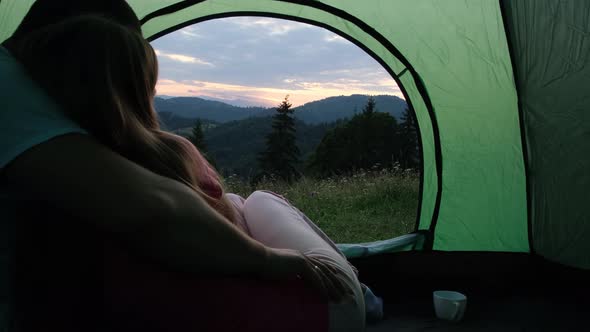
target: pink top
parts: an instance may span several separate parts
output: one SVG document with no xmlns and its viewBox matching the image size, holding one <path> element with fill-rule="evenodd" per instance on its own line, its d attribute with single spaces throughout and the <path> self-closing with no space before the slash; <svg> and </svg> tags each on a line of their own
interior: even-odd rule
<svg viewBox="0 0 590 332">
<path fill-rule="evenodd" d="M 199 184 L 199 188 L 206 194 L 211 197 L 219 200 L 223 194 L 223 189 L 221 185 L 221 182 L 216 172 L 210 164 L 197 148 L 187 139 L 181 136 L 175 136 L 176 140 L 183 145 L 186 150 L 189 151 L 196 169 L 195 173 Z"/>
<path fill-rule="evenodd" d="M 188 140 L 182 137 L 179 137 L 179 142 L 184 145 L 187 150 L 191 152 L 192 161 L 198 169 L 195 173 L 198 179 L 199 187 L 205 194 L 215 199 L 221 199 L 224 194 L 220 179 L 217 173 L 206 159 L 194 145 Z M 248 235 L 251 235 L 242 213 L 243 202 L 243 198 L 229 193 L 226 197 L 234 209 L 235 213 L 235 225 Z"/>
</svg>

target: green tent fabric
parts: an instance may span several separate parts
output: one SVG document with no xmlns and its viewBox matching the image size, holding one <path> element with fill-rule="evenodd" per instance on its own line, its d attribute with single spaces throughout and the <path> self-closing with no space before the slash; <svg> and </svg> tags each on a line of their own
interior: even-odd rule
<svg viewBox="0 0 590 332">
<path fill-rule="evenodd" d="M 128 0 L 142 21 L 144 36 L 151 40 L 187 25 L 215 18 L 234 16 L 266 16 L 291 19 L 325 27 L 352 41 L 381 63 L 398 82 L 418 122 L 423 155 L 421 198 L 416 228 L 428 238 L 420 250 L 531 253 L 574 267 L 590 269 L 590 215 L 587 189 L 590 185 L 590 78 L 590 17 L 590 3 L 584 0 L 458 1 L 416 0 L 219 0 L 189 1 L 167 0 Z M 0 41 L 9 37 L 34 0 L 0 0 Z"/>
<path fill-rule="evenodd" d="M 513 47 L 513 55 L 524 128 L 526 134 L 530 169 L 528 175 L 531 204 L 530 210 L 532 225 L 532 244 L 535 251 L 552 260 L 574 266 L 590 268 L 590 213 L 588 209 L 590 176 L 590 92 L 588 88 L 590 76 L 590 42 L 587 37 L 590 32 L 590 4 L 587 0 L 558 2 L 550 1 L 508 1 L 506 9 L 509 34 Z"/>
</svg>

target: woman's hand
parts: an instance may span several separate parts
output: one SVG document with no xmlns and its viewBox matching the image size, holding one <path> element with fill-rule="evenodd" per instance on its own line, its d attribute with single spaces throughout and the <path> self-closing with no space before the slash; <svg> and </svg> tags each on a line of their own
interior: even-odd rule
<svg viewBox="0 0 590 332">
<path fill-rule="evenodd" d="M 282 279 L 291 277 L 299 277 L 308 282 L 332 302 L 340 302 L 354 295 L 347 285 L 342 282 L 336 275 L 339 271 L 314 257 L 307 256 L 296 250 L 269 248 L 268 264 L 264 274 L 268 277 L 275 279 Z"/>
</svg>

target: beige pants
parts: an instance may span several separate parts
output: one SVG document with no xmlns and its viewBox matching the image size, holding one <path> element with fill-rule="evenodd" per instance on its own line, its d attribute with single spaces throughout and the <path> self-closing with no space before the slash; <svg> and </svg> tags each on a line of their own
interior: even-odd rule
<svg viewBox="0 0 590 332">
<path fill-rule="evenodd" d="M 269 192 L 256 191 L 245 200 L 239 196 L 227 193 L 229 199 L 241 210 L 249 233 L 253 238 L 269 247 L 298 250 L 309 256 L 316 257 L 339 271 L 338 278 L 352 290 L 354 297 L 348 302 L 339 304 L 333 303 L 329 304 L 330 319 L 329 317 L 330 331 L 364 331 L 365 323 L 365 307 L 363 293 L 356 275 L 347 261 L 329 238 L 302 213 L 287 201 Z"/>
</svg>

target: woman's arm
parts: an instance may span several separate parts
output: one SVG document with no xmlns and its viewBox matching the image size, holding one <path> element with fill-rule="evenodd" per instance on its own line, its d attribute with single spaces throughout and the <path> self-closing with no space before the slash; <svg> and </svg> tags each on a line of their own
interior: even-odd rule
<svg viewBox="0 0 590 332">
<path fill-rule="evenodd" d="M 72 134 L 58 137 L 32 148 L 17 158 L 2 171 L 0 181 L 26 191 L 32 199 L 44 201 L 100 228 L 116 235 L 141 253 L 148 255 L 165 263 L 190 272 L 233 275 L 253 275 L 269 278 L 284 278 L 300 274 L 334 299 L 338 299 L 340 286 L 321 263 L 292 251 L 271 249 L 248 237 L 206 204 L 202 198 L 183 184 L 153 173 L 113 152 L 86 135 Z"/>
<path fill-rule="evenodd" d="M 230 274 L 240 272 L 250 273 L 261 268 L 268 254 L 265 247 L 259 243 L 242 235 L 237 229 L 213 210 L 195 193 L 184 185 L 151 172 L 111 151 L 86 135 L 72 134 L 58 137 L 32 148 L 17 158 L 3 170 L 2 181 L 25 191 L 29 198 L 46 202 L 57 208 L 67 212 L 78 219 L 87 221 L 101 229 L 115 234 L 146 253 L 163 258 L 167 262 L 198 272 L 210 271 Z"/>
</svg>

